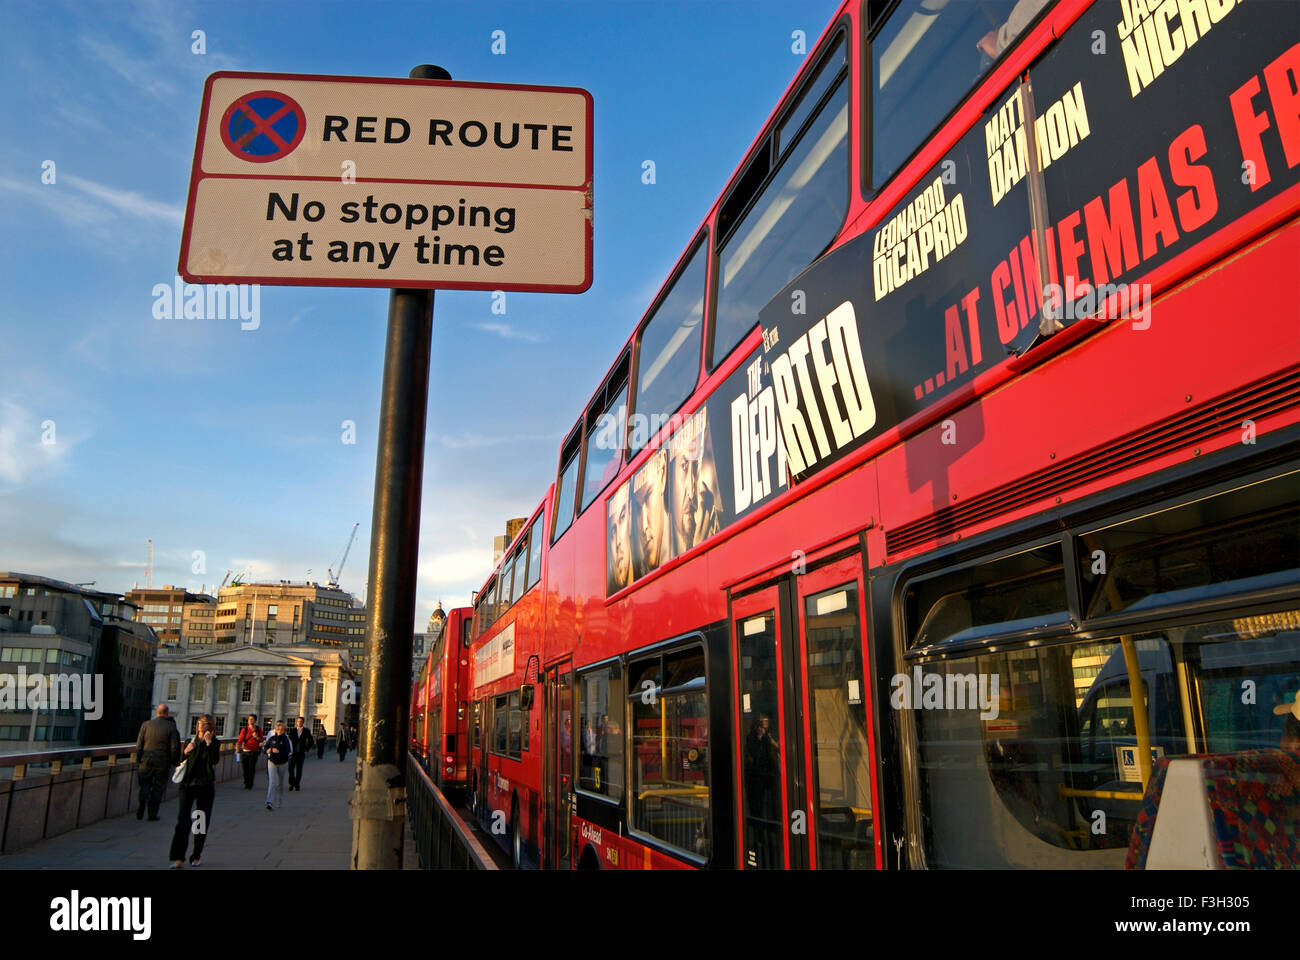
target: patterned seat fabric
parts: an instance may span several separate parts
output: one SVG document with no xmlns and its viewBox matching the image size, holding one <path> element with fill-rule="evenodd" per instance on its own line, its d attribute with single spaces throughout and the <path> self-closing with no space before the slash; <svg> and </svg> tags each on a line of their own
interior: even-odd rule
<svg viewBox="0 0 1300 960">
<path fill-rule="evenodd" d="M 1206 780 L 1206 797 L 1212 813 L 1219 863 L 1223 869 L 1300 869 L 1300 754 L 1279 749 L 1268 749 L 1188 757 L 1162 758 L 1157 761 L 1135 825 L 1126 862 L 1126 869 L 1144 869 L 1170 759 L 1194 759 L 1200 761 Z"/>
</svg>

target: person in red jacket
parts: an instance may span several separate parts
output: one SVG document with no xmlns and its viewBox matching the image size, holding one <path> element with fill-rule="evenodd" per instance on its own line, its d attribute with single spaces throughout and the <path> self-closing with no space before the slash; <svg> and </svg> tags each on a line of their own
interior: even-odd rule
<svg viewBox="0 0 1300 960">
<path fill-rule="evenodd" d="M 263 730 L 256 725 L 256 716 L 250 715 L 247 719 L 247 725 L 241 729 L 236 745 L 237 755 L 243 769 L 244 786 L 246 790 L 252 790 L 258 757 L 264 738 Z"/>
</svg>

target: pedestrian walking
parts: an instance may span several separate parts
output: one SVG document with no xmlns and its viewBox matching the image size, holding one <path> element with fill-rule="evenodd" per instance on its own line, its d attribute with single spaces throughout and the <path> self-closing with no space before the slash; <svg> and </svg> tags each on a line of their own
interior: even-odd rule
<svg viewBox="0 0 1300 960">
<path fill-rule="evenodd" d="M 327 738 L 323 726 L 322 727 L 320 736 L 316 739 L 316 743 L 318 760 L 323 760 L 323 758 L 327 743 Z"/>
<path fill-rule="evenodd" d="M 265 749 L 267 756 L 268 787 L 266 805 L 267 810 L 277 809 L 282 805 L 289 764 L 293 751 L 291 739 L 285 734 L 285 725 L 283 721 L 277 721 L 275 725 L 275 733 L 265 741 Z"/>
<path fill-rule="evenodd" d="M 264 731 L 256 724 L 256 715 L 250 715 L 247 719 L 247 725 L 241 729 L 237 742 L 236 749 L 237 760 L 241 763 L 245 790 L 253 789 L 257 760 L 264 737 Z"/>
<path fill-rule="evenodd" d="M 198 719 L 195 737 L 186 745 L 183 752 L 184 774 L 180 783 L 177 824 L 173 836 L 169 856 L 172 868 L 182 867 L 191 834 L 194 838 L 193 851 L 189 860 L 191 867 L 199 866 L 211 820 L 214 803 L 216 772 L 220 762 L 220 742 L 215 735 L 215 724 L 212 716 L 204 714 Z"/>
<path fill-rule="evenodd" d="M 336 734 L 336 746 L 340 762 L 344 761 L 348 746 L 347 735 L 346 729 L 340 725 Z"/>
<path fill-rule="evenodd" d="M 142 724 L 138 734 L 136 754 L 139 774 L 139 802 L 137 812 L 137 820 L 143 819 L 147 808 L 149 821 L 159 821 L 159 809 L 171 771 L 180 761 L 179 733 L 165 703 L 156 706 L 156 716 Z"/>
<path fill-rule="evenodd" d="M 314 745 L 314 741 L 310 730 L 305 727 L 305 719 L 300 716 L 296 718 L 295 725 L 289 732 L 292 748 L 288 774 L 289 784 L 289 789 L 300 791 L 304 764 L 307 755 Z"/>
</svg>

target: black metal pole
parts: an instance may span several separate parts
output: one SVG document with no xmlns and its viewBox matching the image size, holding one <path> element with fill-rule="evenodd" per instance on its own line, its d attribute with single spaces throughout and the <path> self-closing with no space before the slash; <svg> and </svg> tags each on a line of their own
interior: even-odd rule
<svg viewBox="0 0 1300 960">
<path fill-rule="evenodd" d="M 405 752 L 409 735 L 409 688 L 414 624 L 424 451 L 431 352 L 433 290 L 396 290 L 391 291 L 382 389 L 371 535 L 365 661 L 356 778 L 351 810 L 353 821 L 352 869 L 402 869 L 405 823 Z M 409 71 L 413 79 L 451 79 L 448 71 L 424 64 Z"/>
</svg>

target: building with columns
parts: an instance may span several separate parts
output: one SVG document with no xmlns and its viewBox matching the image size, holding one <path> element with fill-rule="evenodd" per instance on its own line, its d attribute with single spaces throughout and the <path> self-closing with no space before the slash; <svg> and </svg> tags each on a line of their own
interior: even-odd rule
<svg viewBox="0 0 1300 960">
<path fill-rule="evenodd" d="M 215 718 L 218 737 L 234 738 L 245 717 L 255 714 L 263 727 L 302 715 L 314 734 L 334 734 L 359 702 L 359 688 L 346 646 L 325 646 L 310 641 L 295 644 L 277 643 L 272 646 L 225 645 L 188 650 L 172 648 L 160 649 L 155 668 L 154 703 L 167 703 L 182 733 L 193 732 L 198 716 L 206 712 Z"/>
</svg>

